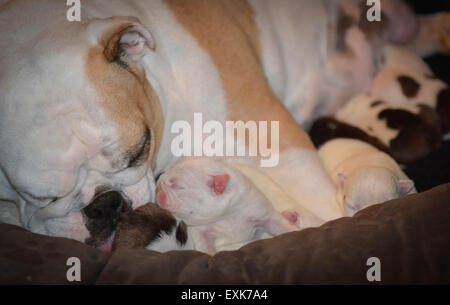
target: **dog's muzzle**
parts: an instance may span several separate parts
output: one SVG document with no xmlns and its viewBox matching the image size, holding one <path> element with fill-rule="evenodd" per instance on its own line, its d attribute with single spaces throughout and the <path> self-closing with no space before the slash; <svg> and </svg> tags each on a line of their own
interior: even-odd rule
<svg viewBox="0 0 450 305">
<path fill-rule="evenodd" d="M 131 205 L 127 199 L 118 191 L 111 190 L 100 193 L 96 196 L 88 206 L 83 209 L 83 214 L 85 218 L 86 227 L 89 231 L 91 236 L 85 240 L 85 243 L 101 250 L 108 251 L 114 239 L 114 234 L 120 219 L 120 215 L 125 212 L 131 210 Z"/>
</svg>

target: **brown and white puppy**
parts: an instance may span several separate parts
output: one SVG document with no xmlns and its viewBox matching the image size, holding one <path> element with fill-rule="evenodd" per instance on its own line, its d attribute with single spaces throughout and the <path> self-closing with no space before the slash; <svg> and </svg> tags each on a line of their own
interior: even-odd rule
<svg viewBox="0 0 450 305">
<path fill-rule="evenodd" d="M 430 107 L 422 104 L 415 106 L 414 105 L 392 106 L 380 100 L 366 96 L 361 95 L 354 98 L 345 105 L 336 115 L 336 120 L 358 128 L 371 137 L 379 140 L 386 149 L 395 160 L 401 163 L 410 163 L 424 157 L 440 146 L 441 141 L 440 122 L 437 113 Z"/>
<path fill-rule="evenodd" d="M 223 162 L 207 158 L 181 158 L 174 163 L 167 172 L 162 175 L 158 181 L 156 191 L 157 203 L 187 224 L 194 249 L 211 254 L 219 251 L 236 249 L 249 242 L 261 238 L 263 231 L 273 236 L 301 229 L 295 224 L 298 219 L 287 218 L 275 210 L 267 198 L 244 176 L 237 170 Z"/>
<path fill-rule="evenodd" d="M 19 213 L 21 225 L 35 232 L 93 242 L 93 246 L 109 248 L 117 217 L 128 204 L 134 209 L 154 199 L 154 176 L 166 170 L 177 157 L 171 153 L 171 143 L 175 136 L 171 131 L 174 122 L 182 120 L 193 126 L 193 112 L 202 112 L 204 120 L 227 121 L 279 121 L 280 135 L 273 135 L 280 143 L 279 166 L 264 170 L 274 181 L 279 181 L 287 193 L 323 219 L 334 219 L 339 213 L 329 203 L 336 189 L 324 170 L 310 140 L 297 123 L 307 126 L 317 117 L 339 107 L 346 99 L 367 86 L 369 82 L 366 72 L 373 70 L 372 42 L 388 39 L 399 42 L 412 42 L 415 37 L 412 24 L 417 24 L 413 13 L 399 0 L 384 0 L 382 9 L 386 17 L 381 23 L 391 22 L 377 33 L 366 30 L 378 25 L 364 22 L 365 9 L 358 1 L 262 0 L 206 1 L 196 0 L 112 1 L 94 0 L 81 2 L 81 22 L 69 22 L 66 17 L 68 8 L 65 1 L 54 0 L 38 1 L 0 1 L 0 48 L 3 52 L 0 61 L 0 200 L 14 203 Z M 100 201 L 103 218 L 93 218 L 83 208 Z M 350 27 L 338 27 L 343 16 L 351 16 Z M 437 22 L 432 18 L 420 26 L 431 24 L 445 28 L 445 20 Z M 432 39 L 432 48 L 439 51 L 438 40 Z M 448 38 L 448 31 L 439 31 L 441 38 Z M 339 50 L 337 45 L 344 45 L 345 51 Z M 116 191 L 114 196 L 104 195 Z"/>
<path fill-rule="evenodd" d="M 192 249 L 188 236 L 188 232 L 186 224 L 177 220 L 170 212 L 161 208 L 157 205 L 153 203 L 148 203 L 138 208 L 122 213 L 116 232 L 112 250 L 133 249 L 145 249 L 161 252 L 165 252 L 173 250 Z"/>
<path fill-rule="evenodd" d="M 352 216 L 360 210 L 372 205 L 401 197 L 407 194 L 416 193 L 414 186 L 414 182 L 406 176 L 395 161 L 385 153 L 368 144 L 358 140 L 348 139 L 334 139 L 323 145 L 319 150 L 319 154 L 335 184 L 338 186 L 337 199 L 343 210 L 345 216 Z"/>
<path fill-rule="evenodd" d="M 427 65 L 419 56 L 408 49 L 394 46 L 388 46 L 383 49 L 384 64 L 382 64 L 381 69 L 374 80 L 370 92 L 370 96 L 385 101 L 390 105 L 397 106 L 426 105 L 434 109 L 438 114 L 441 122 L 442 134 L 450 133 L 450 89 L 446 83 L 436 78 L 433 73 Z"/>
</svg>

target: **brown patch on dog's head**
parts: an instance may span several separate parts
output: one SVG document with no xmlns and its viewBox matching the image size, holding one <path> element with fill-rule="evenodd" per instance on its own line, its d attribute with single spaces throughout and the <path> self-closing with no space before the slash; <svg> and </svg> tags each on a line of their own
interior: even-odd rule
<svg viewBox="0 0 450 305">
<path fill-rule="evenodd" d="M 450 88 L 447 88 L 440 91 L 437 98 L 436 110 L 440 118 L 442 131 L 444 134 L 450 132 Z"/>
<path fill-rule="evenodd" d="M 116 231 L 116 236 L 113 245 L 113 250 L 128 249 L 142 249 L 149 245 L 153 241 L 157 240 L 163 233 L 170 234 L 175 228 L 177 221 L 169 212 L 152 203 L 149 203 L 140 207 L 133 211 L 128 211 L 127 213 L 123 213 Z"/>
<path fill-rule="evenodd" d="M 295 147 L 312 148 L 313 146 L 309 138 L 292 116 L 277 98 L 268 83 L 260 61 L 260 35 L 256 21 L 256 15 L 250 3 L 245 0 L 213 0 L 203 1 L 181 0 L 165 0 L 165 2 L 183 28 L 196 39 L 199 46 L 208 53 L 219 74 L 223 87 L 227 104 L 227 121 L 279 121 L 279 131 L 283 136 L 279 138 L 280 153 Z M 271 147 L 271 129 L 269 128 L 267 136 L 267 146 Z M 245 137 L 246 143 L 249 144 L 249 138 Z"/>
<path fill-rule="evenodd" d="M 401 87 L 402 91 L 405 96 L 409 98 L 413 98 L 417 96 L 421 87 L 421 86 L 416 80 L 411 77 L 403 75 L 402 75 L 398 77 L 397 78 L 397 82 L 398 81 Z"/>
<path fill-rule="evenodd" d="M 386 109 L 380 112 L 378 116 L 379 119 L 385 119 L 389 128 L 399 130 L 397 137 L 391 140 L 389 149 L 391 154 L 398 162 L 407 164 L 421 159 L 440 146 L 441 140 L 441 136 L 439 118 L 436 113 L 431 107 L 424 105 L 419 105 L 420 113 L 416 114 L 410 112 L 402 109 Z"/>
<path fill-rule="evenodd" d="M 106 19 L 93 21 L 89 26 L 92 32 L 97 33 L 98 37 L 98 45 L 91 47 L 86 57 L 86 64 L 85 69 L 88 79 L 95 89 L 108 116 L 117 131 L 117 139 L 114 139 L 118 146 L 113 148 L 123 153 L 123 158 L 116 167 L 137 166 L 146 160 L 150 159 L 151 165 L 155 167 L 156 157 L 162 137 L 163 121 L 162 109 L 158 98 L 145 76 L 145 72 L 141 60 L 147 50 L 155 49 L 151 36 L 135 18 L 127 17 L 114 17 Z M 108 151 L 103 153 L 108 156 Z"/>
</svg>

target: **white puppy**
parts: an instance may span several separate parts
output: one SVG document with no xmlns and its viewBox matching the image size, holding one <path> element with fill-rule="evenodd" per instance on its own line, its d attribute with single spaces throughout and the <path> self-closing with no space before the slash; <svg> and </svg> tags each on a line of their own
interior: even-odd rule
<svg viewBox="0 0 450 305">
<path fill-rule="evenodd" d="M 324 144 L 319 150 L 319 154 L 325 166 L 338 188 L 337 199 L 343 210 L 344 215 L 349 216 L 353 215 L 358 211 L 372 205 L 401 197 L 409 193 L 415 193 L 414 182 L 408 178 L 393 159 L 388 155 L 380 151 L 368 144 L 357 140 L 349 139 L 335 139 Z"/>
<path fill-rule="evenodd" d="M 189 233 L 194 249 L 211 254 L 219 251 L 236 249 L 249 242 L 262 237 L 262 233 L 266 232 L 273 236 L 301 229 L 274 210 L 267 198 L 244 176 L 240 172 L 223 162 L 206 158 L 182 158 L 174 163 L 166 173 L 161 176 L 157 184 L 156 195 L 158 204 L 186 223 L 189 229 Z"/>
</svg>

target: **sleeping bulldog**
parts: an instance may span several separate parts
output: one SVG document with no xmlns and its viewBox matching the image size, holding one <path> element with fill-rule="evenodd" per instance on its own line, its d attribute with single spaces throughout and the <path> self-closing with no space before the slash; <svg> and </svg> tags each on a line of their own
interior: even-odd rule
<svg viewBox="0 0 450 305">
<path fill-rule="evenodd" d="M 388 41 L 409 45 L 419 52 L 448 51 L 448 18 L 436 16 L 417 18 L 401 0 L 383 0 L 381 22 L 368 22 L 366 18 L 368 7 L 360 1 L 300 0 L 222 0 L 81 1 L 81 22 L 68 22 L 66 1 L 54 0 L 40 1 L 0 1 L 0 50 L 0 144 L 0 201 L 8 202 L 5 207 L 16 211 L 1 213 L 0 220 L 11 222 L 10 215 L 19 215 L 16 221 L 29 230 L 43 234 L 73 238 L 104 249 L 110 249 L 119 215 L 128 209 L 135 209 L 153 200 L 155 193 L 155 177 L 166 170 L 179 156 L 172 153 L 173 125 L 180 120 L 193 127 L 194 112 L 201 112 L 205 121 L 216 120 L 224 126 L 226 121 L 279 121 L 279 164 L 263 170 L 273 181 L 279 181 L 285 192 L 324 220 L 334 219 L 340 212 L 330 204 L 336 190 L 325 171 L 309 138 L 297 123 L 307 128 L 315 118 L 336 111 L 350 96 L 369 88 L 375 67 L 374 60 L 382 45 Z M 253 166 L 265 157 L 259 149 L 257 156 L 240 160 Z M 231 142 L 247 143 L 244 132 Z M 97 212 L 88 211 L 93 204 Z"/>
<path fill-rule="evenodd" d="M 378 150 L 374 147 L 358 140 L 348 139 L 334 139 L 323 145 L 319 150 L 319 154 L 335 184 L 338 186 L 337 199 L 343 210 L 344 216 L 352 216 L 357 212 L 369 206 L 401 197 L 407 194 L 417 193 L 414 187 L 414 182 L 408 178 L 395 161 L 385 153 Z"/>
</svg>

